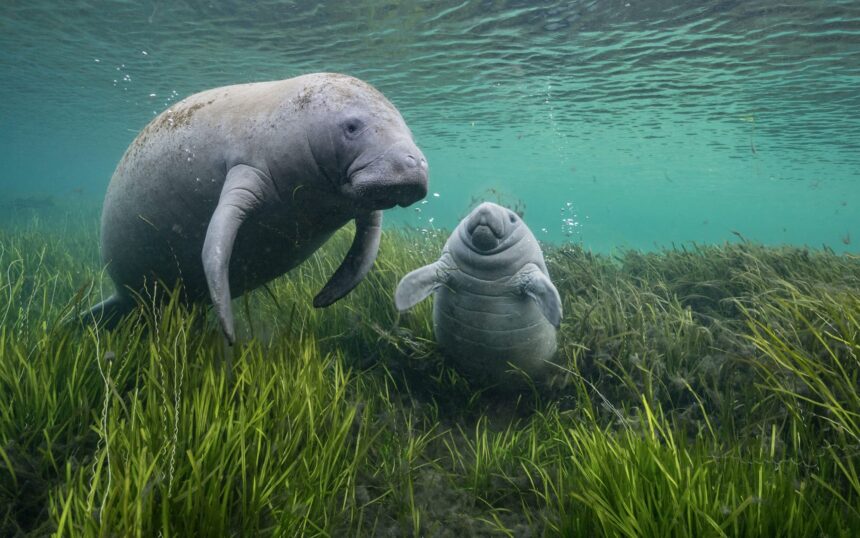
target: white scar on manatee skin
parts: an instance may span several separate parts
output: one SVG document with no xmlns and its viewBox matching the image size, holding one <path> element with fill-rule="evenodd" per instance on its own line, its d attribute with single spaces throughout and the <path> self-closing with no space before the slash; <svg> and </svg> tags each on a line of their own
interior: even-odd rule
<svg viewBox="0 0 860 538">
<path fill-rule="evenodd" d="M 550 279 L 540 247 L 535 237 L 517 214 L 496 204 L 485 202 L 473 210 L 456 228 L 444 246 L 441 256 L 436 262 L 410 272 L 400 281 L 395 292 L 395 306 L 402 312 L 435 293 L 433 312 L 434 332 L 439 346 L 459 369 L 496 382 L 510 381 L 509 370 L 521 370 L 537 381 L 550 373 L 557 346 L 556 334 L 562 315 L 561 297 Z"/>
</svg>

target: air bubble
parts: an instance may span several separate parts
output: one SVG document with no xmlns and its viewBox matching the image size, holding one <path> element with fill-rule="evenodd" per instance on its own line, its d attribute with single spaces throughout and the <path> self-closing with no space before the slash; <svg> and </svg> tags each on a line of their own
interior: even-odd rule
<svg viewBox="0 0 860 538">
<path fill-rule="evenodd" d="M 581 223 L 579 219 L 578 213 L 572 202 L 566 201 L 561 209 L 561 230 L 565 237 L 569 238 L 575 235 L 577 238 L 581 239 Z"/>
</svg>

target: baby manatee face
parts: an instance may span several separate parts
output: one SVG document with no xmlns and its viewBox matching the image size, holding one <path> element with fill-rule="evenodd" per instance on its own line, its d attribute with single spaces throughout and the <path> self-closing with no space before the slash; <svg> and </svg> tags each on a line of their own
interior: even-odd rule
<svg viewBox="0 0 860 538">
<path fill-rule="evenodd" d="M 315 88 L 306 88 L 313 96 L 309 104 L 310 128 L 307 135 L 315 160 L 328 179 L 340 193 L 359 207 L 370 209 L 387 209 L 396 205 L 407 206 L 426 196 L 428 185 L 428 167 L 426 158 L 413 141 L 411 133 L 397 109 L 377 90 L 360 80 L 338 75 L 317 83 Z"/>
<path fill-rule="evenodd" d="M 482 254 L 491 254 L 508 248 L 519 239 L 520 234 L 517 233 L 523 225 L 522 221 L 517 214 L 508 209 L 489 202 L 484 202 L 472 211 L 462 222 L 460 228 L 460 238 L 465 245 L 475 252 Z"/>
</svg>

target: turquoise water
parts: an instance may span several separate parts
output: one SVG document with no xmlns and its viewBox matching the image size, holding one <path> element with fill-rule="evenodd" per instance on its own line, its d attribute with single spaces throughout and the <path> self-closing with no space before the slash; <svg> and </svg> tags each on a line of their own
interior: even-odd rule
<svg viewBox="0 0 860 538">
<path fill-rule="evenodd" d="M 426 203 L 388 212 L 387 224 L 451 229 L 477 198 L 524 206 L 525 220 L 539 238 L 555 242 L 571 240 L 601 252 L 624 247 L 650 248 L 686 242 L 719 243 L 744 237 L 769 244 L 791 243 L 855 251 L 860 232 L 860 9 L 858 1 L 637 1 L 541 2 L 514 1 L 388 2 L 377 0 L 350 2 L 58 2 L 4 0 L 0 16 L 0 212 L 17 196 L 53 194 L 60 203 L 72 193 L 100 200 L 123 150 L 152 116 L 188 94 L 224 84 L 285 78 L 312 71 L 342 71 L 377 85 L 402 112 L 431 165 L 431 188 Z"/>
</svg>

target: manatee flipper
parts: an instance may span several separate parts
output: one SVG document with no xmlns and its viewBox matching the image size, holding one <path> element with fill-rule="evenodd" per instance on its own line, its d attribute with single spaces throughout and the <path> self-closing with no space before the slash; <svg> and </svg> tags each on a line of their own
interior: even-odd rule
<svg viewBox="0 0 860 538">
<path fill-rule="evenodd" d="M 377 210 L 358 216 L 355 220 L 356 226 L 355 235 L 351 246 L 343 261 L 324 287 L 315 297 L 313 301 L 313 306 L 319 308 L 328 306 L 341 298 L 351 291 L 366 275 L 372 267 L 377 255 L 381 236 L 382 211 Z"/>
<path fill-rule="evenodd" d="M 94 306 L 85 314 L 81 315 L 80 321 L 85 324 L 97 324 L 109 329 L 114 328 L 122 318 L 134 308 L 134 302 L 126 296 L 115 293 L 107 299 Z"/>
<path fill-rule="evenodd" d="M 519 270 L 514 277 L 520 291 L 530 297 L 536 302 L 545 318 L 555 327 L 559 327 L 562 314 L 561 300 L 557 290 L 547 275 L 543 273 L 537 265 L 529 263 Z"/>
<path fill-rule="evenodd" d="M 233 344 L 235 340 L 234 324 L 231 306 L 231 295 L 229 287 L 229 264 L 236 236 L 241 225 L 250 216 L 265 205 L 279 201 L 278 193 L 271 179 L 264 172 L 247 165 L 240 164 L 235 166 L 228 171 L 217 206 L 208 225 L 202 252 L 203 265 L 212 303 L 223 331 L 229 343 Z"/>
<path fill-rule="evenodd" d="M 449 272 L 457 268 L 446 251 L 441 258 L 433 263 L 412 271 L 402 278 L 395 291 L 395 306 L 401 312 L 409 309 L 427 297 L 447 281 Z"/>
</svg>

